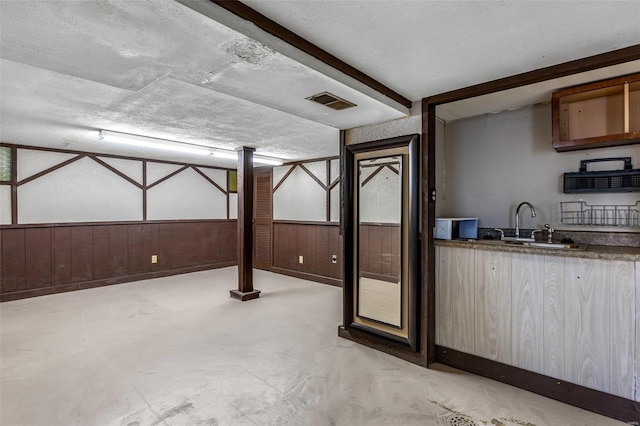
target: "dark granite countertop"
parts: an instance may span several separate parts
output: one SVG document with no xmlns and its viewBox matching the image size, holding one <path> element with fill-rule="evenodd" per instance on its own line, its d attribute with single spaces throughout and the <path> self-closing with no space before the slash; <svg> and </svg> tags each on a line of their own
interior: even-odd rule
<svg viewBox="0 0 640 426">
<path fill-rule="evenodd" d="M 435 240 L 435 246 L 441 246 L 454 247 L 517 253 L 524 253 L 556 256 L 610 260 L 635 261 L 640 261 L 640 247 L 597 245 L 588 245 L 584 244 L 580 245 L 576 248 L 558 249 L 539 247 L 532 247 L 515 244 L 511 244 L 496 240 Z"/>
</svg>

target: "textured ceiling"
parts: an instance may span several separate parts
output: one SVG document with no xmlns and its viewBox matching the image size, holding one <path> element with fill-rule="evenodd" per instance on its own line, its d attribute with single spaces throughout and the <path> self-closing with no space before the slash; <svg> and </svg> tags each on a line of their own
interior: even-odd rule
<svg viewBox="0 0 640 426">
<path fill-rule="evenodd" d="M 407 111 L 380 95 L 286 45 L 206 0 L 152 1 L 23 1 L 1 0 L 0 5 L 0 141 L 5 142 L 185 161 L 197 161 L 193 157 L 99 144 L 96 130 L 105 129 L 232 149 L 244 145 L 256 147 L 258 153 L 293 160 L 338 155 L 338 130 L 391 120 L 406 115 Z M 317 1 L 244 1 L 248 5 L 412 100 L 466 86 L 636 44 L 640 38 L 640 2 L 561 2 Z M 513 91 L 496 96 L 452 104 L 438 112 L 451 119 L 543 101 L 555 84 L 575 84 L 567 79 L 535 90 Z M 338 112 L 304 99 L 325 90 L 356 103 L 359 107 Z M 214 164 L 218 160 L 197 158 L 200 163 Z M 234 166 L 231 161 L 219 165 Z"/>
<path fill-rule="evenodd" d="M 390 1 L 353 0 L 347 1 L 324 0 L 304 1 L 242 0 L 246 4 L 410 99 L 414 100 L 456 89 L 637 44 L 640 40 L 640 1 Z"/>
</svg>

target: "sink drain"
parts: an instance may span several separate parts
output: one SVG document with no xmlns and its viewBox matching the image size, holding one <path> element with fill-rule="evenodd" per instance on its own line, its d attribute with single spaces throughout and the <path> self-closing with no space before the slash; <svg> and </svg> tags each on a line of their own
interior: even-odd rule
<svg viewBox="0 0 640 426">
<path fill-rule="evenodd" d="M 451 426 L 476 426 L 476 423 L 470 418 L 466 416 L 458 415 L 454 415 L 447 420 L 449 420 L 448 425 Z"/>
</svg>

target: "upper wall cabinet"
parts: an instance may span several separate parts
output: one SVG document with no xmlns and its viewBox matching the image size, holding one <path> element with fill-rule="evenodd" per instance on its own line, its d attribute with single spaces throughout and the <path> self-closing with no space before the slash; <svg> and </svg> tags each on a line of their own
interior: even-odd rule
<svg viewBox="0 0 640 426">
<path fill-rule="evenodd" d="M 558 152 L 640 143 L 640 73 L 573 87 L 554 92 L 552 99 L 553 123 L 553 146 Z"/>
</svg>

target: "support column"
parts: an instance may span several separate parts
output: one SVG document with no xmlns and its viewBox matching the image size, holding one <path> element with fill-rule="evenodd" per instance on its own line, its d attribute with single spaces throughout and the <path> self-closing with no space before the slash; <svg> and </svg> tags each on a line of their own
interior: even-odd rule
<svg viewBox="0 0 640 426">
<path fill-rule="evenodd" d="M 238 156 L 237 177 L 238 180 L 237 185 L 238 204 L 237 219 L 237 247 L 238 269 L 238 290 L 230 290 L 230 297 L 243 301 L 255 299 L 259 297 L 260 291 L 253 288 L 253 200 L 254 196 L 253 185 L 254 181 L 253 168 L 253 156 L 254 148 L 242 147 L 237 149 Z"/>
</svg>

